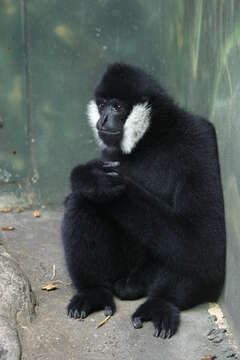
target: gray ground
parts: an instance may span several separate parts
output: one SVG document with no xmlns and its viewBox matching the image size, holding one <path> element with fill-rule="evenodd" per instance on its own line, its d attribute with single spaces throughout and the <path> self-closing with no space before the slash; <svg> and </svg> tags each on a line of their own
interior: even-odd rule
<svg viewBox="0 0 240 360">
<path fill-rule="evenodd" d="M 74 290 L 70 284 L 64 263 L 60 232 L 61 211 L 41 210 L 41 218 L 34 218 L 32 210 L 18 214 L 14 211 L 7 214 L 0 214 L 0 226 L 15 226 L 15 231 L 2 231 L 1 240 L 7 251 L 13 255 L 30 281 L 38 303 L 36 307 L 36 315 L 32 322 L 20 323 L 18 332 L 22 349 L 22 359 L 28 360 L 41 359 L 54 359 L 108 360 L 113 359 L 126 360 L 156 360 L 188 360 L 203 359 L 206 355 L 213 356 L 205 359 L 213 360 L 215 355 L 217 359 L 237 359 L 236 349 L 232 344 L 232 337 L 224 330 L 219 329 L 213 318 L 208 315 L 208 304 L 204 305 L 183 313 L 181 325 L 177 334 L 168 341 L 152 337 L 153 327 L 151 323 L 146 323 L 142 329 L 134 330 L 130 322 L 130 315 L 141 301 L 125 302 L 117 301 L 117 313 L 104 325 L 96 330 L 96 326 L 104 317 L 102 312 L 93 314 L 83 321 L 69 319 L 66 315 L 66 305 Z M 51 278 L 54 264 L 56 269 L 56 279 L 62 281 L 57 283 L 59 288 L 49 292 L 41 290 L 41 286 Z M 10 359 L 1 353 L 1 344 L 3 337 L 0 341 L 0 359 Z M 17 355 L 11 359 L 18 359 L 20 355 Z"/>
</svg>

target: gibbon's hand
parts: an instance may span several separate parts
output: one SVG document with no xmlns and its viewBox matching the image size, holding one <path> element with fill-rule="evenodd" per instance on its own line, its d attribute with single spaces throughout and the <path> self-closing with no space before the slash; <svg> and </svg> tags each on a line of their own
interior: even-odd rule
<svg viewBox="0 0 240 360">
<path fill-rule="evenodd" d="M 120 196 L 124 191 L 126 186 L 124 182 L 123 178 L 119 173 L 116 168 L 120 165 L 119 162 L 103 162 L 98 160 L 94 160 L 84 165 L 80 165 L 74 168 L 71 175 L 71 181 L 72 191 L 81 194 L 88 199 L 95 202 L 106 202 L 111 201 L 116 198 Z"/>
</svg>

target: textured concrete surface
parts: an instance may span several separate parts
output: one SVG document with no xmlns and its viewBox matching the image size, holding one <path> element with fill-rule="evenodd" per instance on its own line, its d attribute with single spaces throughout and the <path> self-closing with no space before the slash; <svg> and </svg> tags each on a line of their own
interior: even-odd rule
<svg viewBox="0 0 240 360">
<path fill-rule="evenodd" d="M 103 360 L 109 360 L 113 359 L 122 360 L 162 360 L 201 360 L 207 355 L 217 359 L 237 359 L 237 350 L 227 328 L 219 329 L 215 321 L 216 319 L 208 313 L 208 304 L 203 305 L 189 311 L 182 313 L 182 321 L 178 333 L 169 340 L 158 339 L 153 337 L 153 327 L 151 323 L 146 323 L 142 329 L 134 330 L 130 322 L 130 316 L 137 306 L 142 300 L 129 302 L 117 301 L 117 313 L 104 325 L 96 330 L 96 326 L 104 317 L 102 312 L 94 313 L 83 321 L 69 319 L 66 315 L 66 305 L 69 299 L 74 292 L 65 268 L 60 233 L 61 211 L 49 211 L 40 209 L 41 217 L 35 218 L 32 211 L 28 211 L 18 214 L 14 211 L 7 214 L 0 214 L 1 226 L 15 226 L 15 231 L 2 232 L 1 236 L 2 242 L 7 249 L 17 260 L 22 268 L 29 278 L 37 298 L 36 316 L 32 322 L 21 326 L 20 337 L 22 348 L 22 359 L 27 360 L 43 359 L 60 360 Z M 48 292 L 41 290 L 41 286 L 50 280 L 53 274 L 53 266 L 56 270 L 55 278 L 58 289 Z"/>
</svg>

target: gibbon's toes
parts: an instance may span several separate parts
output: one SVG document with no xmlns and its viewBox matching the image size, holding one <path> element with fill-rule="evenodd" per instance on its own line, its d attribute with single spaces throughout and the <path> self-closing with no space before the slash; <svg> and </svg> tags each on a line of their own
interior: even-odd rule
<svg viewBox="0 0 240 360">
<path fill-rule="evenodd" d="M 80 318 L 80 309 L 82 304 L 82 300 L 79 296 L 78 294 L 74 296 L 73 296 L 69 303 L 67 307 L 67 310 L 68 316 L 75 319 Z"/>
<path fill-rule="evenodd" d="M 134 328 L 137 329 L 142 328 L 143 326 L 143 325 L 142 321 L 140 317 L 132 317 L 132 323 Z"/>
<path fill-rule="evenodd" d="M 156 337 L 160 337 L 164 339 L 168 339 L 174 335 L 177 331 L 179 324 L 180 320 L 180 316 L 178 308 L 177 308 L 173 305 L 169 303 L 165 303 L 165 307 L 162 312 L 162 313 L 157 312 L 159 311 L 153 312 L 152 320 L 154 324 L 155 330 L 155 331 L 153 335 Z"/>
<path fill-rule="evenodd" d="M 143 326 L 143 322 L 150 321 L 151 319 L 151 317 L 149 305 L 148 299 L 146 302 L 139 306 L 132 316 L 131 318 L 133 326 L 136 329 L 142 328 Z"/>
<path fill-rule="evenodd" d="M 108 306 L 105 306 L 104 313 L 105 316 L 112 316 L 114 312 L 114 311 L 110 305 L 106 305 Z"/>
<path fill-rule="evenodd" d="M 150 299 L 140 306 L 132 316 L 132 323 L 134 328 L 138 329 L 142 327 L 144 322 L 148 321 L 152 321 L 154 325 L 155 329 L 153 336 L 160 337 L 164 339 L 169 338 L 175 334 L 177 330 L 179 323 L 180 319 L 179 312 L 178 308 L 172 304 L 160 299 L 156 299 L 152 300 Z"/>
<path fill-rule="evenodd" d="M 156 327 L 153 335 L 155 337 L 160 337 L 164 339 L 168 339 L 174 335 L 176 331 L 177 330 L 170 329 L 167 331 L 164 329 L 159 328 L 161 327 Z"/>
<path fill-rule="evenodd" d="M 77 294 L 71 299 L 67 308 L 67 312 L 69 317 L 76 319 L 84 319 L 92 312 L 100 310 L 104 310 L 105 316 L 109 316 L 113 315 L 116 309 L 112 294 L 108 290 L 96 288 L 97 289 L 88 289 L 81 292 Z"/>
<path fill-rule="evenodd" d="M 87 317 L 87 312 L 84 310 L 82 310 L 80 314 L 80 318 L 83 319 Z"/>
<path fill-rule="evenodd" d="M 67 308 L 68 316 L 75 319 L 83 319 L 87 317 L 87 316 L 90 312 L 90 308 L 88 305 L 81 296 L 77 295 L 75 295 L 71 300 Z"/>
<path fill-rule="evenodd" d="M 162 329 L 158 327 L 156 328 L 155 329 L 153 336 L 158 337 L 160 337 L 164 339 L 166 338 L 170 338 L 173 335 L 172 330 L 169 329 L 167 332 L 165 329 Z"/>
<path fill-rule="evenodd" d="M 68 312 L 68 316 L 72 318 L 77 319 L 79 318 L 84 319 L 87 315 L 85 311 L 83 309 L 81 312 L 77 309 L 73 310 L 75 309 L 70 309 Z"/>
<path fill-rule="evenodd" d="M 68 309 L 68 316 L 70 317 L 74 317 L 74 312 L 71 308 L 69 311 Z"/>
<path fill-rule="evenodd" d="M 76 318 L 80 318 L 80 314 L 78 310 L 76 309 L 77 310 L 72 310 L 73 314 L 73 318 L 78 319 Z"/>
</svg>

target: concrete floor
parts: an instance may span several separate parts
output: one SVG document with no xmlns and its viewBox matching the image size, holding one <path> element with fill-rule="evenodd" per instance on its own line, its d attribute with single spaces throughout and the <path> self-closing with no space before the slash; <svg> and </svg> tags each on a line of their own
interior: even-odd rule
<svg viewBox="0 0 240 360">
<path fill-rule="evenodd" d="M 60 226 L 62 211 L 40 210 L 41 214 L 40 218 L 35 218 L 32 210 L 17 214 L 14 210 L 10 213 L 6 214 L 0 214 L 0 226 L 15 226 L 15 231 L 2 231 L 1 236 L 3 244 L 7 249 L 17 260 L 30 281 L 38 300 L 35 319 L 29 325 L 20 328 L 20 336 L 22 347 L 22 359 L 27 360 L 43 359 L 60 360 L 80 359 L 85 360 L 126 360 L 158 360 L 168 360 L 237 359 L 237 350 L 233 344 L 233 340 L 227 328 L 227 331 L 219 329 L 213 317 L 208 314 L 208 303 L 183 313 L 181 317 L 182 321 L 178 332 L 173 338 L 166 340 L 152 337 L 153 327 L 151 323 L 145 324 L 143 328 L 138 330 L 133 329 L 129 317 L 141 301 L 117 301 L 117 313 L 104 325 L 96 330 L 96 326 L 104 317 L 102 312 L 94 313 L 83 321 L 70 319 L 66 315 L 66 305 L 74 291 L 70 283 L 63 259 L 63 252 L 60 235 Z M 49 292 L 41 290 L 41 286 L 51 278 L 54 265 L 56 270 L 56 279 L 60 281 L 56 290 Z"/>
</svg>

